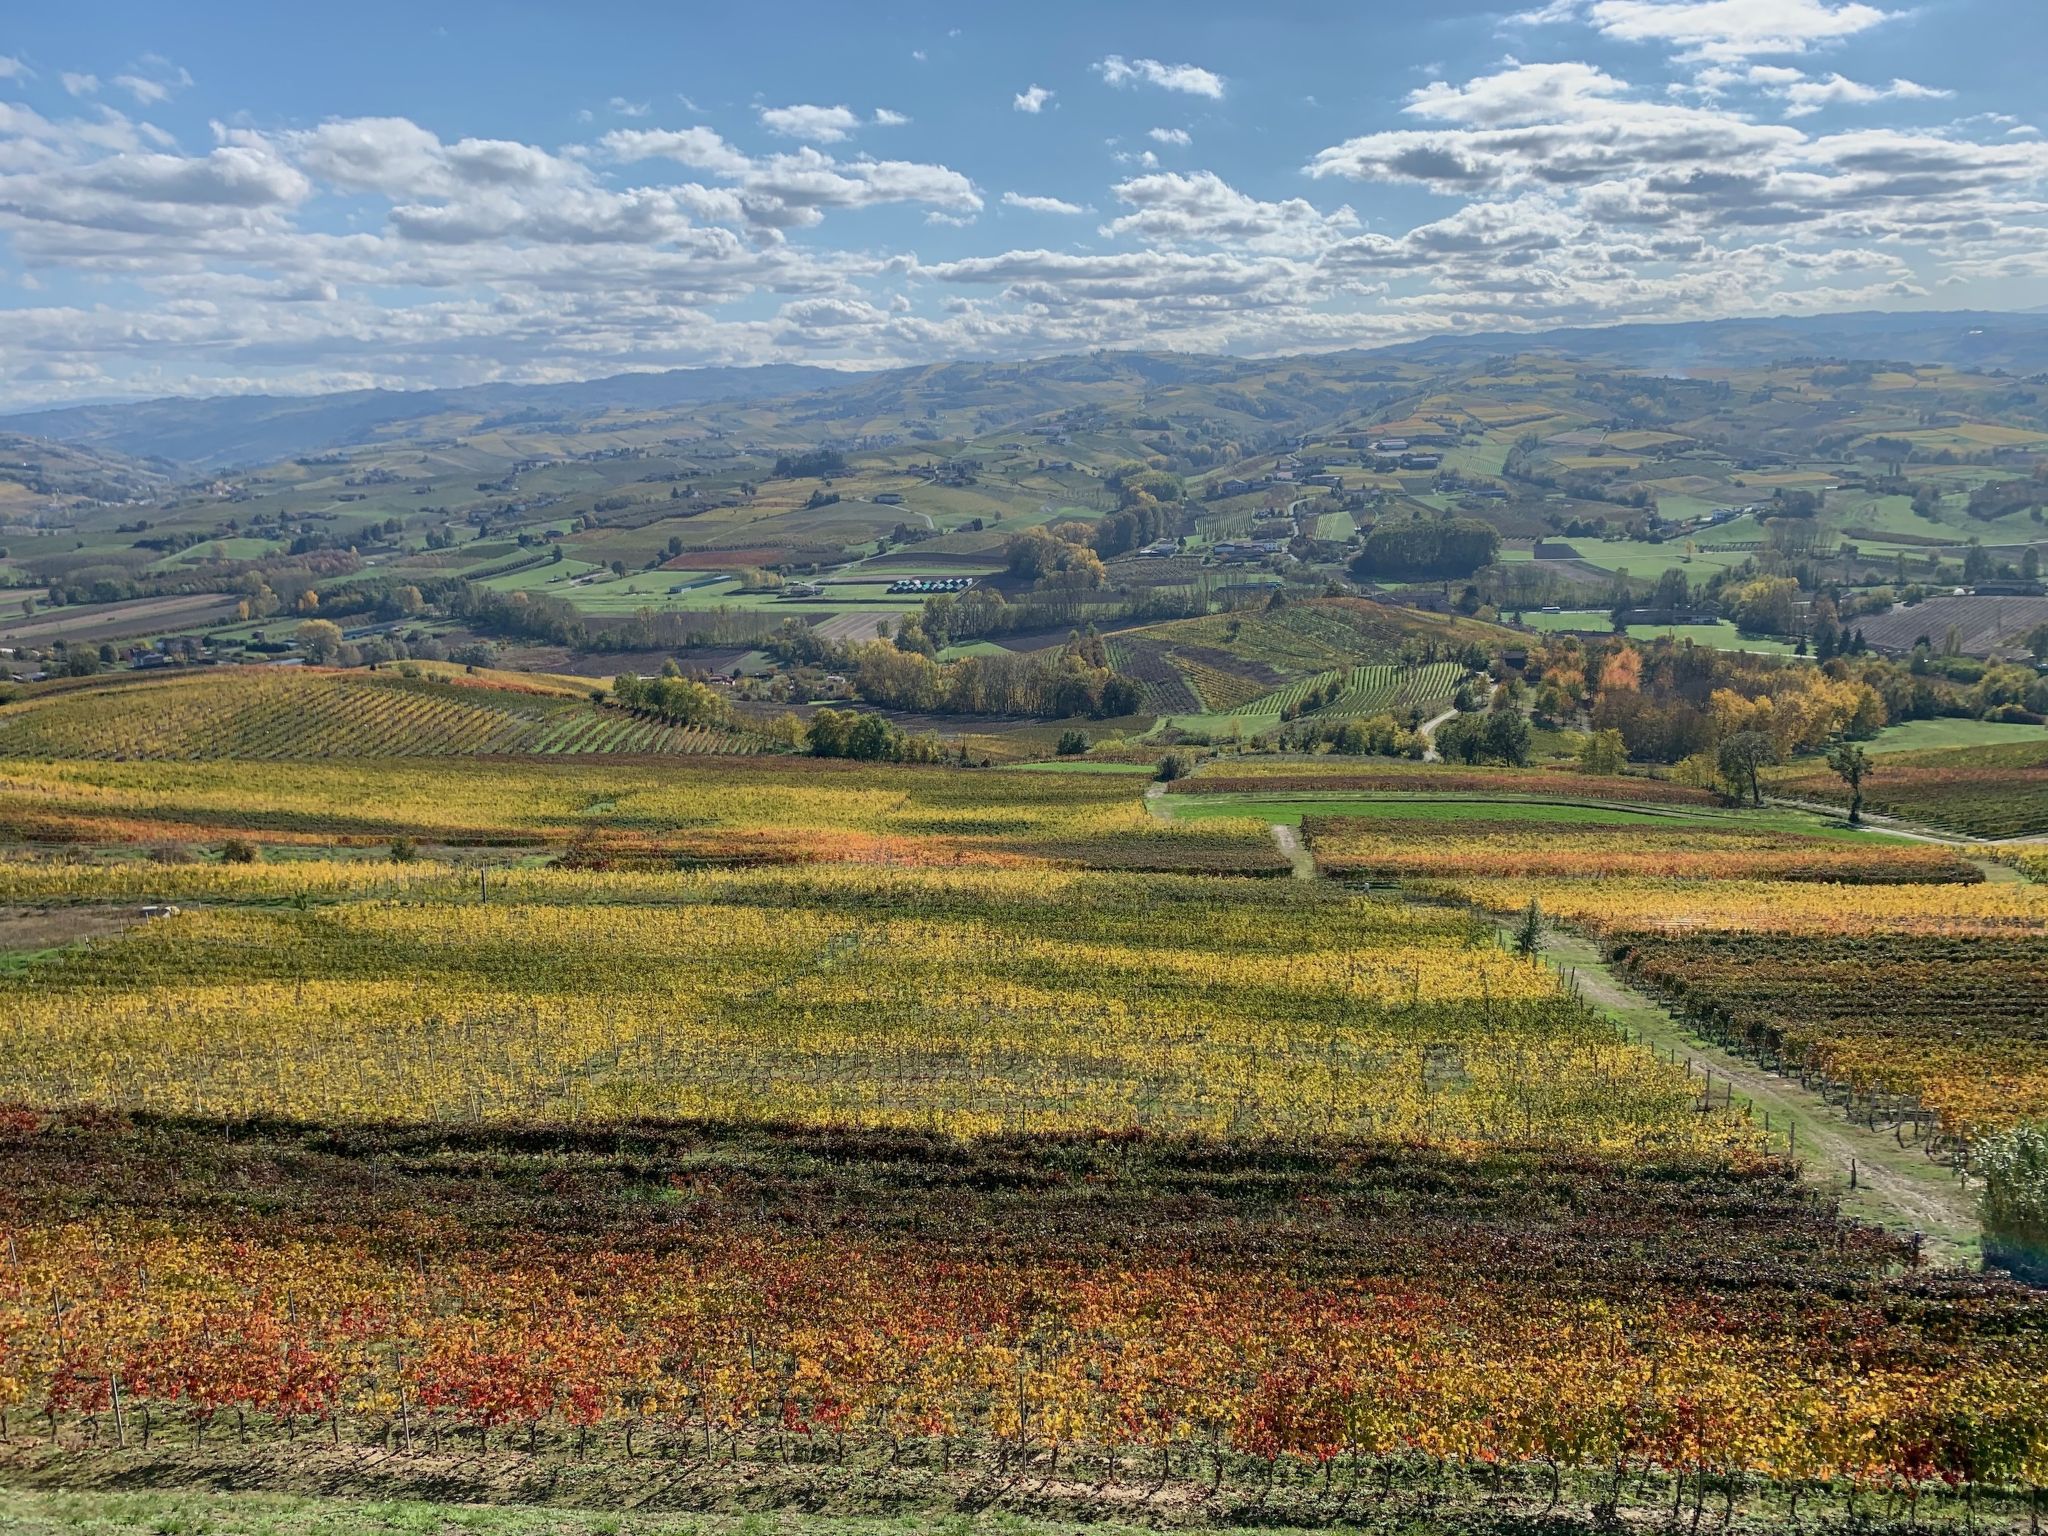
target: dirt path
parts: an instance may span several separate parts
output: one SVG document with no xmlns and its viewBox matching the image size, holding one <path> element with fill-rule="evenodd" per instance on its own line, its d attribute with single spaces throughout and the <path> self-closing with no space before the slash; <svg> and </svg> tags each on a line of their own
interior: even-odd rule
<svg viewBox="0 0 2048 1536">
<path fill-rule="evenodd" d="M 1417 733 L 1425 743 L 1424 761 L 1430 762 L 1442 761 L 1434 743 L 1436 730 L 1460 713 L 1455 706 L 1418 726 Z"/>
<path fill-rule="evenodd" d="M 1973 1191 L 1950 1170 L 1927 1159 L 1918 1149 L 1901 1147 L 1889 1131 L 1873 1131 L 1846 1118 L 1840 1110 L 1797 1082 L 1734 1055 L 1675 1020 L 1664 1008 L 1614 975 L 1588 940 L 1554 933 L 1546 940 L 1546 955 L 1566 968 L 1586 1000 L 1623 1024 L 1642 1043 L 1707 1075 L 1714 1095 L 1732 1090 L 1737 1105 L 1747 1100 L 1758 1126 L 1768 1125 L 1774 1142 L 1797 1151 L 1809 1180 L 1839 1197 L 1847 1214 L 1894 1230 L 1923 1233 L 1925 1253 L 1932 1262 L 1977 1267 L 1981 1262 L 1981 1234 Z"/>
<path fill-rule="evenodd" d="M 1288 856 L 1293 866 L 1293 878 L 1304 880 L 1313 880 L 1318 876 L 1313 857 L 1302 845 L 1297 827 L 1282 823 L 1273 823 L 1269 829 L 1277 846 Z"/>
</svg>

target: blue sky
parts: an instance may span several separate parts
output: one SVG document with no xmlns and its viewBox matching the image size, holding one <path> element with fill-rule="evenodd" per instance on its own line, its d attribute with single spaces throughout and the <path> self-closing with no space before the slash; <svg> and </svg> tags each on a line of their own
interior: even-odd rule
<svg viewBox="0 0 2048 1536">
<path fill-rule="evenodd" d="M 2023 0 L 1528 0 L 1515 4 L 723 5 L 71 3 L 17 11 L 0 29 L 0 403 L 119 395 L 545 380 L 693 364 L 804 361 L 856 367 L 1128 345 L 1273 355 L 1465 330 L 1869 308 L 2028 308 L 2048 303 L 2048 139 L 2038 66 L 2048 55 L 2048 5 Z"/>
</svg>

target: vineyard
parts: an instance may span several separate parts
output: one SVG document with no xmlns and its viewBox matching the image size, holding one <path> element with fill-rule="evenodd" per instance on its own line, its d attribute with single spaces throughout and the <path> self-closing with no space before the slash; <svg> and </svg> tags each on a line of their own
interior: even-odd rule
<svg viewBox="0 0 2048 1536">
<path fill-rule="evenodd" d="M 1143 775 L 877 765 L 770 755 L 646 759 L 446 757 L 0 763 L 0 910 L 79 920 L 84 940 L 0 968 L 0 1461 L 148 1479 L 149 1457 L 190 1456 L 241 1489 L 327 1476 L 381 1494 L 767 1512 L 1033 1511 L 1208 1527 L 1575 1515 L 1569 1528 L 1776 1517 L 1804 1497 L 1845 1513 L 1953 1501 L 1962 1520 L 2017 1530 L 2048 1477 L 2048 1306 L 2006 1280 L 1928 1269 L 1909 1239 L 1845 1221 L 1747 1112 L 1615 1026 L 1547 963 L 1501 943 L 1496 919 L 1527 904 L 1597 935 L 1627 973 L 1728 1038 L 1949 1141 L 2048 1106 L 2037 999 L 2048 980 L 2048 885 L 1991 881 L 1949 849 L 1754 818 L 1680 785 L 1570 773 L 1265 761 L 1206 766 L 1168 789 L 1451 800 L 1453 815 L 1305 815 L 1303 835 L 1328 879 L 1243 879 L 1292 871 L 1264 822 L 1228 803 L 1142 799 Z"/>
<path fill-rule="evenodd" d="M 349 1136 L 21 1112 L 7 1126 L 12 1197 L 0 1274 L 1 1409 L 74 1446 L 363 1447 L 373 1474 L 397 1479 L 420 1456 L 453 1488 L 495 1453 L 538 1461 L 571 1490 L 609 1487 L 600 1469 L 639 1466 L 647 1489 L 718 1466 L 744 1469 L 759 1499 L 820 1497 L 855 1467 L 879 1489 L 1064 1478 L 1070 1507 L 1161 1489 L 1242 1489 L 1247 1522 L 1339 1520 L 1469 1473 L 1490 1510 L 1554 1506 L 1561 1488 L 1640 1519 L 1742 1494 L 1757 1473 L 1812 1492 L 1983 1485 L 1973 1516 L 1997 1518 L 1996 1488 L 2039 1485 L 2048 1424 L 2042 1309 L 2026 1292 L 1988 1280 L 1898 1278 L 1904 1243 L 1842 1226 L 1775 1163 L 1589 1160 L 1523 1149 L 1479 1160 L 1420 1148 L 1314 1158 L 1182 1138 L 994 1138 L 966 1146 L 916 1135 L 645 1125 L 630 1140 L 559 1127 L 371 1128 Z M 98 1197 L 86 1222 L 73 1204 L 84 1180 Z"/>
<path fill-rule="evenodd" d="M 1407 709 L 1440 707 L 1452 698 L 1465 674 L 1461 663 L 1436 662 L 1413 668 L 1384 664 L 1363 665 L 1301 679 L 1229 712 L 1250 721 L 1269 716 L 1276 722 L 1289 709 L 1299 710 L 1310 693 L 1324 694 L 1327 700 L 1313 712 L 1317 719 L 1369 717 Z"/>
<path fill-rule="evenodd" d="M 1337 765 L 1325 758 L 1264 763 L 1248 761 L 1174 781 L 1168 791 L 1175 794 L 1278 794 L 1348 792 L 1374 794 L 1409 794 L 1492 799 L 1523 795 L 1549 800 L 1664 806 L 1716 807 L 1723 802 L 1714 793 L 1673 783 L 1632 776 L 1597 776 L 1559 770 L 1498 770 L 1377 762 L 1369 766 Z"/>
<path fill-rule="evenodd" d="M 1870 884 L 1978 883 L 1983 873 L 1949 849 L 1929 844 L 1857 842 L 1797 832 L 1708 825 L 1675 819 L 1663 826 L 1651 821 L 1542 823 L 1475 816 L 1452 821 L 1359 817 L 1310 818 L 1303 822 L 1303 838 L 1327 874 L 1389 880 L 1476 877 L 1743 879 Z"/>
<path fill-rule="evenodd" d="M 1261 716 L 1275 716 L 1315 687 L 1344 683 L 1343 698 L 1325 711 L 1334 717 L 1369 716 L 1413 705 L 1428 706 L 1449 700 L 1466 668 L 1460 658 L 1498 643 L 1503 633 L 1490 625 L 1398 609 L 1353 598 L 1319 598 L 1268 609 L 1168 622 L 1116 635 L 1107 642 L 1112 664 L 1147 688 L 1147 710 L 1164 715 L 1229 714 L 1256 723 Z"/>
<path fill-rule="evenodd" d="M 296 669 L 212 671 L 154 684 L 145 691 L 122 686 L 76 692 L 0 707 L 0 757 L 143 760 L 313 760 L 463 756 L 493 754 L 720 754 L 757 750 L 751 738 L 729 732 L 679 727 L 555 693 L 408 678 L 393 673 L 325 672 Z"/>
<path fill-rule="evenodd" d="M 188 912 L 0 983 L 0 1102 L 116 1105 L 173 1114 L 283 1113 L 300 1119 L 713 1118 L 942 1129 L 956 1133 L 1144 1127 L 1239 1135 L 1323 1131 L 1461 1143 L 1514 1141 L 1631 1148 L 1727 1143 L 1742 1132 L 1690 1116 L 1683 1077 L 1620 1043 L 1601 1019 L 1559 993 L 1550 972 L 1491 947 L 1470 919 L 1281 881 L 1227 894 L 1202 881 L 990 871 L 976 879 L 864 870 L 807 875 L 741 872 L 670 878 L 657 906 L 635 906 L 601 874 L 545 870 L 505 877 L 491 903 L 416 888 L 393 900 L 305 910 Z"/>
<path fill-rule="evenodd" d="M 2048 834 L 2048 732 L 2040 743 L 1935 749 L 1883 755 L 1863 784 L 1869 809 L 1987 839 Z M 1823 768 L 1781 774 L 1773 783 L 1776 793 L 1846 805 L 1846 792 L 1840 780 Z"/>
<path fill-rule="evenodd" d="M 1933 1116 L 1935 1130 L 1949 1143 L 1965 1145 L 1987 1130 L 2048 1116 L 2048 1031 L 2039 1002 L 2048 986 L 2048 935 L 1966 934 L 1912 935 L 1889 933 L 1856 936 L 1684 934 L 1629 934 L 1614 941 L 1613 953 L 1626 973 L 1724 1035 L 1739 1039 L 1760 1055 L 1843 1086 L 1858 1097 L 1907 1098 L 1886 1109 L 1922 1108 Z"/>
<path fill-rule="evenodd" d="M 1714 1038 L 1840 1093 L 1864 1115 L 1909 1127 L 1936 1153 L 1961 1156 L 1981 1134 L 2048 1114 L 2048 1037 L 2038 1000 L 2048 977 L 2048 888 L 1983 881 L 1981 871 L 1948 848 L 1923 843 L 1693 824 L 1611 826 L 1514 821 L 1334 817 L 1304 820 L 1304 835 L 1320 866 L 1335 876 L 1406 882 L 1418 896 L 1473 904 L 1506 920 L 1530 906 L 1595 937 L 1622 974 Z"/>
<path fill-rule="evenodd" d="M 43 845 L 187 845 L 236 835 L 287 849 L 378 844 L 400 836 L 449 846 L 518 849 L 575 846 L 582 862 L 609 865 L 864 863 L 889 866 L 1044 865 L 1248 875 L 1283 875 L 1290 867 L 1258 821 L 1176 822 L 1150 816 L 1128 787 L 1111 777 L 862 765 L 843 760 L 760 756 L 694 760 L 686 777 L 660 765 L 578 761 L 392 761 L 13 764 L 0 768 L 0 836 Z"/>
</svg>

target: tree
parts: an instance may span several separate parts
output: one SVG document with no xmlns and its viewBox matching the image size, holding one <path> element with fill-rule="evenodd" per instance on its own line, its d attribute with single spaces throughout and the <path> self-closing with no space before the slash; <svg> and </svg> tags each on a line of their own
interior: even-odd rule
<svg viewBox="0 0 2048 1536">
<path fill-rule="evenodd" d="M 1871 765 L 1869 754 L 1861 745 L 1843 741 L 1832 746 L 1827 755 L 1828 765 L 1843 781 L 1850 791 L 1851 799 L 1848 820 L 1851 825 L 1860 825 L 1863 800 L 1861 785 Z"/>
<path fill-rule="evenodd" d="M 1154 778 L 1160 782 L 1172 782 L 1185 776 L 1189 770 L 1190 765 L 1187 759 L 1179 754 L 1169 753 L 1160 760 Z"/>
<path fill-rule="evenodd" d="M 1071 729 L 1062 733 L 1057 742 L 1056 754 L 1063 757 L 1084 755 L 1089 751 L 1091 744 L 1090 739 L 1085 732 Z"/>
<path fill-rule="evenodd" d="M 1623 773 L 1627 759 L 1627 752 L 1622 733 L 1617 729 L 1610 728 L 1595 732 L 1588 736 L 1579 753 L 1579 770 L 1584 773 L 1601 776 L 1616 776 Z"/>
<path fill-rule="evenodd" d="M 1687 575 L 1683 570 L 1673 567 L 1665 571 L 1659 576 L 1651 601 L 1651 606 L 1658 609 L 1683 610 L 1690 606 L 1690 589 Z"/>
<path fill-rule="evenodd" d="M 1375 525 L 1349 569 L 1356 578 L 1451 579 L 1468 577 L 1497 558 L 1500 533 L 1488 523 L 1466 518 L 1437 519 L 1420 518 L 1403 521 L 1383 521 Z"/>
<path fill-rule="evenodd" d="M 1722 776 L 1735 786 L 1739 794 L 1746 785 L 1753 806 L 1762 806 L 1760 771 L 1778 760 L 1778 754 L 1770 736 L 1760 731 L 1747 730 L 1732 734 L 1722 741 L 1718 750 L 1718 765 Z"/>
<path fill-rule="evenodd" d="M 325 665 L 331 663 L 341 648 L 343 637 L 340 627 L 330 620 L 313 619 L 300 624 L 295 632 L 295 638 L 313 665 Z"/>
<path fill-rule="evenodd" d="M 1541 952 L 1544 932 L 1544 921 L 1537 901 L 1533 897 L 1524 912 L 1517 928 L 1514 940 L 1515 953 L 1524 957 L 1534 957 Z"/>
</svg>

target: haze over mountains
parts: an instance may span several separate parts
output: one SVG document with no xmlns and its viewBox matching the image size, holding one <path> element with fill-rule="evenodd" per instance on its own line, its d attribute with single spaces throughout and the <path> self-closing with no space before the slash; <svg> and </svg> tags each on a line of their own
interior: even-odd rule
<svg viewBox="0 0 2048 1536">
<path fill-rule="evenodd" d="M 54 408 L 0 417 L 1 431 L 193 470 L 219 470 L 368 442 L 445 414 L 486 415 L 497 425 L 559 424 L 609 411 L 647 411 L 773 400 L 789 403 L 788 419 L 816 423 L 917 415 L 935 398 L 983 410 L 993 427 L 1110 394 L 1127 399 L 1161 387 L 1269 377 L 1308 367 L 1323 389 L 1367 383 L 1393 359 L 1461 366 L 1495 353 L 1534 352 L 1577 358 L 1607 366 L 1680 374 L 1694 368 L 1750 366 L 1790 357 L 1909 361 L 2025 375 L 2048 370 L 2048 314 L 1957 311 L 1742 319 L 1442 337 L 1380 349 L 1256 359 L 1178 353 L 1096 352 L 1017 362 L 962 361 L 923 367 L 857 371 L 785 364 L 627 373 L 559 384 L 494 384 L 416 391 L 360 390 L 325 395 L 184 397 Z M 1313 390 L 1295 402 L 1309 415 L 1317 403 Z"/>
</svg>

